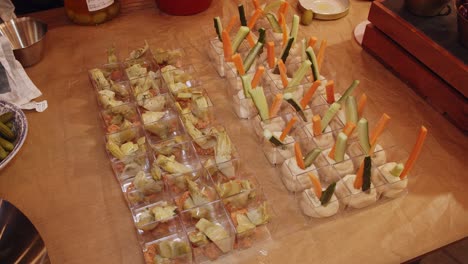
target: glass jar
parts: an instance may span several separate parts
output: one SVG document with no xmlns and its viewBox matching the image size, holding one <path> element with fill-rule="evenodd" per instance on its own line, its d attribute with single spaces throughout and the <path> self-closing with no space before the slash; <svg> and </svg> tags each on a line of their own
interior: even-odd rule
<svg viewBox="0 0 468 264">
<path fill-rule="evenodd" d="M 75 23 L 81 25 L 95 25 L 103 23 L 110 20 L 118 15 L 120 11 L 120 5 L 119 0 L 65 0 L 64 5 L 66 13 L 69 19 Z"/>
</svg>

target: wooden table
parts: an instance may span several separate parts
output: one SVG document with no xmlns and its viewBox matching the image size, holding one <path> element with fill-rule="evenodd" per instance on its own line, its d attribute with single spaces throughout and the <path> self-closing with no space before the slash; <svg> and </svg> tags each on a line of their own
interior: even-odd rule
<svg viewBox="0 0 468 264">
<path fill-rule="evenodd" d="M 190 60 L 200 65 L 207 57 L 204 48 L 208 43 L 202 37 L 202 26 L 211 27 L 213 15 L 232 15 L 235 9 L 230 5 L 231 1 L 215 1 L 208 11 L 192 17 L 174 17 L 162 15 L 154 8 L 133 11 L 120 16 L 112 21 L 96 27 L 81 27 L 64 23 L 48 32 L 44 59 L 37 65 L 27 69 L 27 73 L 44 94 L 41 99 L 48 99 L 49 107 L 44 113 L 27 112 L 29 135 L 20 153 L 0 174 L 0 196 L 12 202 L 29 217 L 42 235 L 48 249 L 52 263 L 144 263 L 132 219 L 110 166 L 104 147 L 104 135 L 94 94 L 87 77 L 87 69 L 105 61 L 105 49 L 114 43 L 125 54 L 132 48 L 140 46 L 145 39 L 153 46 L 162 43 L 188 48 Z M 384 111 L 392 117 L 388 130 L 408 152 L 414 143 L 419 127 L 423 124 L 430 130 L 426 143 L 409 184 L 410 193 L 405 197 L 363 210 L 347 213 L 331 221 L 315 221 L 306 225 L 294 200 L 286 191 L 277 175 L 277 170 L 269 166 L 265 158 L 255 150 L 258 146 L 252 135 L 248 121 L 239 121 L 229 106 L 223 80 L 219 79 L 207 89 L 215 105 L 218 118 L 223 121 L 241 155 L 244 170 L 256 175 L 270 201 L 276 206 L 278 227 L 273 234 L 273 240 L 252 249 L 236 253 L 220 263 L 309 263 L 313 261 L 324 263 L 394 263 L 407 260 L 464 237 L 468 234 L 468 188 L 466 159 L 468 142 L 465 136 L 353 41 L 352 31 L 355 25 L 367 18 L 370 2 L 352 0 L 349 16 L 336 21 L 315 21 L 308 27 L 301 26 L 300 31 L 303 36 L 313 35 L 328 39 L 328 47 L 322 72 L 342 90 L 354 79 L 359 79 L 369 98 L 367 115 L 373 125 Z M 218 79 L 214 70 L 205 62 L 204 79 Z"/>
</svg>

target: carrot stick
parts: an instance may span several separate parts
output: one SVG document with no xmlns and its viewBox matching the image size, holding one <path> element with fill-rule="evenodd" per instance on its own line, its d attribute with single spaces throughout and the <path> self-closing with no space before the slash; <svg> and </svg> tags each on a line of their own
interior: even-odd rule
<svg viewBox="0 0 468 264">
<path fill-rule="evenodd" d="M 371 147 L 369 153 L 373 153 L 374 147 L 375 149 L 377 139 L 382 133 L 383 132 L 386 125 L 391 118 L 385 112 L 381 117 L 377 124 L 372 131 L 370 137 L 370 143 Z"/>
<path fill-rule="evenodd" d="M 252 88 L 258 87 L 257 86 L 260 81 L 265 70 L 264 66 L 259 66 L 251 82 L 251 84 Z"/>
<path fill-rule="evenodd" d="M 317 38 L 315 37 L 310 37 L 308 41 L 308 46 L 310 47 L 314 47 L 317 41 Z"/>
<path fill-rule="evenodd" d="M 404 179 L 412 168 L 421 151 L 422 147 L 427 135 L 427 131 L 426 127 L 422 126 L 421 126 L 419 134 L 416 143 L 413 148 L 409 157 L 405 164 L 404 168 L 401 174 L 400 175 L 400 179 Z"/>
<path fill-rule="evenodd" d="M 260 9 L 256 9 L 254 13 L 248 23 L 248 26 L 251 30 L 252 29 L 259 18 L 262 14 L 262 10 Z"/>
<path fill-rule="evenodd" d="M 236 22 L 239 21 L 239 17 L 238 16 L 235 16 L 231 17 L 231 18 L 228 24 L 225 29 L 226 29 L 226 30 L 228 33 L 231 32 Z"/>
<path fill-rule="evenodd" d="M 309 178 L 311 181 L 313 185 L 314 189 L 314 191 L 318 199 L 320 199 L 322 194 L 322 187 L 320 182 L 317 176 L 310 172 L 308 174 Z"/>
<path fill-rule="evenodd" d="M 323 62 L 325 53 L 325 49 L 327 45 L 327 40 L 325 39 L 326 40 L 322 40 L 321 43 L 317 57 L 317 62 L 319 70 L 320 70 L 321 66 Z"/>
<path fill-rule="evenodd" d="M 321 135 L 322 131 L 321 124 L 321 119 L 320 115 L 314 115 L 312 119 L 313 131 L 314 136 L 317 136 Z"/>
<path fill-rule="evenodd" d="M 281 36 L 283 37 L 282 41 L 282 45 L 285 46 L 287 44 L 289 37 L 289 31 L 288 33 L 286 22 L 283 14 L 281 14 L 280 17 L 282 20 L 281 27 L 283 35 Z"/>
<path fill-rule="evenodd" d="M 302 108 L 305 109 L 307 105 L 310 101 L 312 98 L 314 94 L 320 85 L 322 81 L 318 80 L 316 81 L 315 81 L 303 97 L 300 102 Z"/>
<path fill-rule="evenodd" d="M 290 121 L 289 121 L 287 125 L 282 132 L 282 133 L 279 139 L 281 140 L 279 141 L 283 141 L 286 137 L 292 128 L 295 123 L 296 123 L 297 119 L 297 117 L 295 116 L 293 117 L 292 117 Z"/>
<path fill-rule="evenodd" d="M 350 137 L 350 136 L 354 130 L 356 126 L 353 122 L 348 122 L 343 129 L 343 133 L 348 137 Z M 335 143 L 330 151 L 328 156 L 332 159 L 334 160 L 335 159 L 336 141 Z"/>
<path fill-rule="evenodd" d="M 239 53 L 236 53 L 236 54 L 232 56 L 232 60 L 234 63 L 238 72 L 240 75 L 244 75 L 245 73 L 245 71 L 241 57 Z"/>
<path fill-rule="evenodd" d="M 358 103 L 358 116 L 361 117 L 363 113 L 364 108 L 367 102 L 367 96 L 364 92 L 360 97 Z"/>
<path fill-rule="evenodd" d="M 281 13 L 283 15 L 283 19 L 284 21 L 284 16 L 286 13 L 289 6 L 289 3 L 287 1 L 283 1 L 285 2 L 282 2 L 279 9 L 278 8 L 278 12 L 277 16 L 280 17 L 281 17 Z"/>
<path fill-rule="evenodd" d="M 259 9 L 261 9 L 260 5 L 258 1 L 259 0 L 254 0 L 252 1 L 254 6 L 256 10 Z"/>
<path fill-rule="evenodd" d="M 335 81 L 331 80 L 327 82 L 326 87 L 327 103 L 330 104 L 334 103 L 335 102 L 334 91 L 334 82 Z"/>
<path fill-rule="evenodd" d="M 274 42 L 270 41 L 271 42 L 267 42 L 267 57 L 268 65 L 270 69 L 274 68 L 275 64 L 275 46 Z"/>
<path fill-rule="evenodd" d="M 354 188 L 357 189 L 361 189 L 363 184 L 363 180 L 364 166 L 364 159 L 361 163 L 359 168 L 357 172 L 356 173 L 356 177 L 354 183 Z"/>
<path fill-rule="evenodd" d="M 294 146 L 295 152 L 296 162 L 299 168 L 300 168 L 304 170 L 305 168 L 304 160 L 300 146 L 298 142 L 295 142 Z"/>
<path fill-rule="evenodd" d="M 253 48 L 255 45 L 255 40 L 253 36 L 254 36 L 252 32 L 249 32 L 247 36 L 247 40 L 250 47 Z"/>
<path fill-rule="evenodd" d="M 281 80 L 284 88 L 288 86 L 288 80 L 286 72 L 286 67 L 283 61 L 280 59 L 278 62 L 278 67 L 280 74 Z"/>
<path fill-rule="evenodd" d="M 222 33 L 223 44 L 224 56 L 225 57 L 228 62 L 232 56 L 233 50 L 229 34 L 228 34 L 227 30 L 223 30 Z"/>
<path fill-rule="evenodd" d="M 276 94 L 275 98 L 272 104 L 269 113 L 269 117 L 272 118 L 273 118 L 278 115 L 277 114 L 281 106 L 283 97 L 283 94 L 279 93 L 277 94 Z"/>
</svg>

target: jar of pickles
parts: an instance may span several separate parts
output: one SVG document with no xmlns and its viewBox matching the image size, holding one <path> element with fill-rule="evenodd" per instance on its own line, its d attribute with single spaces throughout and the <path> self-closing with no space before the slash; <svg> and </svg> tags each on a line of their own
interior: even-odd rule
<svg viewBox="0 0 468 264">
<path fill-rule="evenodd" d="M 117 16 L 120 10 L 120 5 L 119 0 L 65 0 L 64 5 L 66 13 L 69 19 L 75 23 L 81 25 L 95 25 L 103 23 L 110 20 L 116 16 Z"/>
</svg>

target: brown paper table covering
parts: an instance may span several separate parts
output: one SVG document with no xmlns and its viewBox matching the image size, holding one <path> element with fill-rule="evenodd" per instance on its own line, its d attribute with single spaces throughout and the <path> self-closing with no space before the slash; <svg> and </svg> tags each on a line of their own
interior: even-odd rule
<svg viewBox="0 0 468 264">
<path fill-rule="evenodd" d="M 87 77 L 87 68 L 106 62 L 106 48 L 114 43 L 124 56 L 130 49 L 140 46 L 145 38 L 153 48 L 159 43 L 186 48 L 187 60 L 200 66 L 204 79 L 215 79 L 214 83 L 207 90 L 214 103 L 218 119 L 224 123 L 241 156 L 243 169 L 257 176 L 278 215 L 276 220 L 279 226 L 273 234 L 273 240 L 248 250 L 238 252 L 218 262 L 226 263 L 395 263 L 407 260 L 464 237 L 468 234 L 468 186 L 466 158 L 468 143 L 467 138 L 406 85 L 356 44 L 352 34 L 355 25 L 367 18 L 370 2 L 352 1 L 349 15 L 337 21 L 315 21 L 308 27 L 300 26 L 300 36 L 315 36 L 328 39 L 328 43 L 323 72 L 342 89 L 354 79 L 359 79 L 369 98 L 367 116 L 373 125 L 384 111 L 392 117 L 388 129 L 408 153 L 415 141 L 419 127 L 423 124 L 429 129 L 429 135 L 410 182 L 408 196 L 373 207 L 345 214 L 332 221 L 316 221 L 307 226 L 292 196 L 288 195 L 274 169 L 259 152 L 248 121 L 240 121 L 230 108 L 223 83 L 207 60 L 207 42 L 203 37 L 202 27 L 211 27 L 213 15 L 234 15 L 232 1 L 214 1 L 208 11 L 192 17 L 173 17 L 160 14 L 153 8 L 128 13 L 98 27 L 83 27 L 67 25 L 51 29 L 48 33 L 44 59 L 37 65 L 27 69 L 27 73 L 44 94 L 42 98 L 48 100 L 49 108 L 43 113 L 27 112 L 29 135 L 21 151 L 11 164 L 0 172 L 0 196 L 12 202 L 30 218 L 45 241 L 52 263 L 144 263 L 132 219 L 106 155 L 103 139 L 104 135 L 95 96 Z"/>
</svg>

